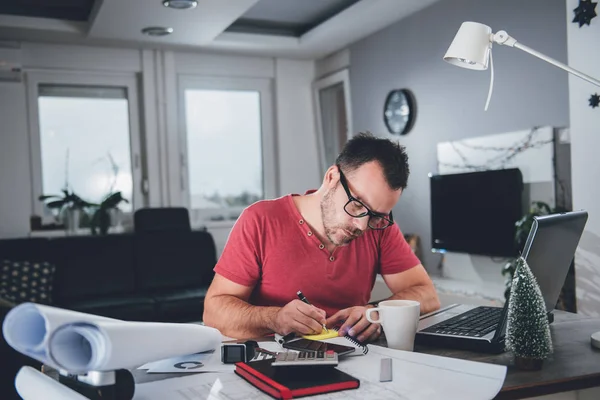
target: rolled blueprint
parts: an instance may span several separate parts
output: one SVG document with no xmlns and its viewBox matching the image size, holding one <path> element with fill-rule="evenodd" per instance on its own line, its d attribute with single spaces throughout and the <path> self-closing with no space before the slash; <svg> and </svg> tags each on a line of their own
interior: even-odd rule
<svg viewBox="0 0 600 400">
<path fill-rule="evenodd" d="M 76 323 L 63 325 L 52 333 L 48 344 L 50 360 L 60 368 L 75 373 L 90 371 L 107 371 L 124 368 L 134 368 L 145 363 L 172 357 L 187 355 L 216 349 L 221 345 L 222 334 L 216 329 L 195 324 L 109 321 L 98 321 L 94 323 Z"/>
<path fill-rule="evenodd" d="M 37 370 L 28 366 L 23 366 L 16 375 L 15 382 L 16 390 L 23 400 L 37 400 L 41 399 L 48 400 L 88 400 L 86 397 Z"/>
<path fill-rule="evenodd" d="M 148 322 L 129 322 L 30 303 L 24 303 L 12 309 L 7 315 L 3 324 L 3 334 L 8 344 L 16 350 L 52 367 L 76 374 L 92 371 L 105 371 L 132 368 L 151 361 L 217 349 L 222 341 L 222 334 L 216 329 L 195 324 L 160 323 Z"/>
<path fill-rule="evenodd" d="M 50 364 L 47 351 L 47 344 L 50 334 L 57 328 L 65 324 L 76 322 L 109 321 L 119 321 L 109 318 L 42 305 L 31 303 L 22 303 L 9 311 L 3 323 L 3 334 L 7 343 L 16 350 L 43 363 L 56 367 Z"/>
</svg>

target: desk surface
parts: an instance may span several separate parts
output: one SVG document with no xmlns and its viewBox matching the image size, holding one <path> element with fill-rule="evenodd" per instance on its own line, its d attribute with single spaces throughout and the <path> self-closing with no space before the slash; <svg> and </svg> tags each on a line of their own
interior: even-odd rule
<svg viewBox="0 0 600 400">
<path fill-rule="evenodd" d="M 508 366 L 507 375 L 502 389 L 496 399 L 517 399 L 600 386 L 600 350 L 593 348 L 590 341 L 590 334 L 600 330 L 600 319 L 593 319 L 570 313 L 555 311 L 555 320 L 551 325 L 554 353 L 549 359 L 544 361 L 542 369 L 538 371 L 525 371 L 519 370 L 514 367 L 512 354 L 508 353 L 497 355 L 492 355 L 460 350 L 443 349 L 424 346 L 417 346 L 414 350 L 424 353 L 503 365 Z"/>
<path fill-rule="evenodd" d="M 513 356 L 509 353 L 492 355 L 460 350 L 454 350 L 422 346 L 416 346 L 414 351 L 437 355 L 508 366 L 507 375 L 502 389 L 496 399 L 518 399 L 549 394 L 600 386 L 600 350 L 593 348 L 590 343 L 590 334 L 600 330 L 600 319 L 592 319 L 575 314 L 557 311 L 555 315 L 555 321 L 551 325 L 554 353 L 544 364 L 540 371 L 524 371 L 516 369 L 513 365 Z M 184 374 L 148 374 L 140 370 L 134 370 L 134 376 L 137 383 L 166 379 L 178 376 L 184 376 Z"/>
</svg>

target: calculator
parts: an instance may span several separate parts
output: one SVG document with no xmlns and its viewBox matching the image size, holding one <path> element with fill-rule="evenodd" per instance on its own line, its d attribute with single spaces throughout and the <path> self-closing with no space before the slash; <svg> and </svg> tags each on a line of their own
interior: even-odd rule
<svg viewBox="0 0 600 400">
<path fill-rule="evenodd" d="M 332 349 L 327 351 L 311 351 L 289 352 L 279 352 L 271 366 L 278 367 L 313 366 L 338 366 L 338 356 Z"/>
</svg>

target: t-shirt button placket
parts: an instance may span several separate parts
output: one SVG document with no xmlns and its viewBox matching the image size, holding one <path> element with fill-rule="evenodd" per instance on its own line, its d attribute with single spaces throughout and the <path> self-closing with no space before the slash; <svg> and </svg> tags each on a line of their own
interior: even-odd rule
<svg viewBox="0 0 600 400">
<path fill-rule="evenodd" d="M 303 224 L 304 222 L 302 218 L 300 221 L 299 219 L 299 224 Z"/>
<path fill-rule="evenodd" d="M 312 232 L 310 231 L 308 231 L 307 234 L 308 236 L 312 236 Z"/>
<path fill-rule="evenodd" d="M 329 260 L 332 262 L 336 259 L 332 256 L 330 256 Z"/>
<path fill-rule="evenodd" d="M 325 246 L 322 244 L 320 244 L 319 247 L 319 249 L 322 249 L 320 250 L 324 249 Z"/>
</svg>

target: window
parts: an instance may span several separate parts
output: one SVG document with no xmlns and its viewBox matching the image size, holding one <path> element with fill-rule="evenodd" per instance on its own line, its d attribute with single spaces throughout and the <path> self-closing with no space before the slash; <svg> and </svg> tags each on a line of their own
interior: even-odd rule
<svg viewBox="0 0 600 400">
<path fill-rule="evenodd" d="M 48 194 L 60 193 L 62 189 L 67 188 L 86 200 L 97 204 L 108 194 L 119 190 L 126 199 L 132 199 L 133 181 L 132 177 L 128 103 L 126 91 L 122 88 L 80 87 L 72 86 L 39 85 L 38 97 L 43 193 Z M 124 203 L 119 207 L 125 211 L 131 211 L 131 204 Z"/>
<path fill-rule="evenodd" d="M 30 107 L 32 126 L 32 152 L 34 212 L 43 216 L 44 210 L 37 198 L 41 194 L 60 194 L 64 188 L 72 191 L 85 200 L 94 203 L 99 203 L 109 194 L 120 190 L 129 203 L 120 203 L 119 208 L 124 211 L 131 211 L 143 201 L 141 191 L 137 190 L 135 183 L 141 179 L 141 169 L 139 163 L 139 147 L 135 87 L 134 79 L 94 77 L 75 74 L 71 76 L 60 74 L 33 73 L 30 82 Z"/>
<path fill-rule="evenodd" d="M 189 78 L 182 80 L 181 91 L 184 107 L 183 121 L 185 134 L 186 170 L 187 195 L 191 209 L 202 210 L 202 219 L 219 220 L 237 218 L 241 209 L 259 200 L 274 196 L 274 169 L 271 164 L 274 157 L 270 119 L 271 115 L 270 84 L 262 80 L 208 80 Z"/>
</svg>

